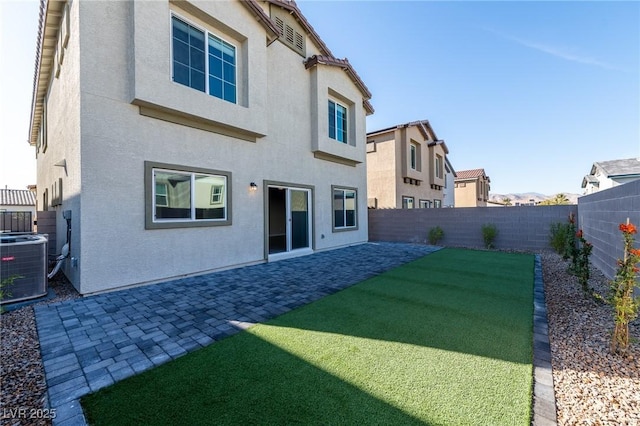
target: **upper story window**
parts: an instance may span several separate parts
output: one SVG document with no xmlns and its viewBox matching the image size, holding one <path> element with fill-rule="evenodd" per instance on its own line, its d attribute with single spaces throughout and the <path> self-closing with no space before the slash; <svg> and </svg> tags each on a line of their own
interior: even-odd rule
<svg viewBox="0 0 640 426">
<path fill-rule="evenodd" d="M 172 59 L 173 81 L 236 104 L 237 95 L 236 76 L 236 50 L 235 46 L 208 32 L 193 26 L 174 16 L 172 16 Z"/>
<path fill-rule="evenodd" d="M 329 137 L 343 143 L 348 143 L 347 138 L 347 107 L 331 100 L 328 100 L 328 115 Z"/>
<path fill-rule="evenodd" d="M 417 170 L 417 156 L 418 148 L 416 144 L 412 143 L 410 146 L 410 166 L 412 170 Z"/>
<path fill-rule="evenodd" d="M 437 154 L 436 153 L 435 164 L 435 174 L 437 178 L 443 178 L 443 157 Z"/>
</svg>

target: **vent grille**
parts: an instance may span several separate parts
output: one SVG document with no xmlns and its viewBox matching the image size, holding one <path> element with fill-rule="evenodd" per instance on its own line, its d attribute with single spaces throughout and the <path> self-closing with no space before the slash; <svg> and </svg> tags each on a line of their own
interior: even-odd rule
<svg viewBox="0 0 640 426">
<path fill-rule="evenodd" d="M 277 17 L 275 19 L 276 28 L 277 26 L 280 35 L 283 35 L 284 33 L 284 22 L 281 18 Z"/>
<path fill-rule="evenodd" d="M 306 47 L 305 34 L 291 16 L 277 9 L 272 11 L 272 17 L 280 35 L 279 40 L 297 53 L 306 58 Z"/>
<path fill-rule="evenodd" d="M 294 39 L 294 32 L 293 28 L 288 25 L 286 25 L 286 39 L 289 43 L 293 43 Z"/>
<path fill-rule="evenodd" d="M 302 51 L 304 47 L 304 38 L 300 33 L 296 32 L 295 35 L 296 39 L 295 40 L 295 44 L 296 48 Z"/>
</svg>

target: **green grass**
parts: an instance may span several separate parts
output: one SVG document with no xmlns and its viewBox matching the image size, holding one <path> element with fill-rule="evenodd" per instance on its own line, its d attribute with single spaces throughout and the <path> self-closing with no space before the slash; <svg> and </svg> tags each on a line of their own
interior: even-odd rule
<svg viewBox="0 0 640 426">
<path fill-rule="evenodd" d="M 454 249 L 444 249 L 354 286 L 140 375 L 135 376 L 83 398 L 82 404 L 90 423 L 96 425 L 317 424 L 335 424 L 530 425 L 532 372 L 533 255 Z"/>
</svg>

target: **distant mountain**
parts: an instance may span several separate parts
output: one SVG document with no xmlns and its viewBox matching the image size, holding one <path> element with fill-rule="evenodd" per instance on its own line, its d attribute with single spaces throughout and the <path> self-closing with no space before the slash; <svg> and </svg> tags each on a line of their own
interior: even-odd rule
<svg viewBox="0 0 640 426">
<path fill-rule="evenodd" d="M 502 203 L 505 198 L 509 198 L 512 205 L 538 204 L 543 201 L 554 198 L 558 194 L 549 195 L 533 192 L 529 192 L 525 193 L 496 194 L 491 193 L 488 200 L 499 203 Z M 563 193 L 568 199 L 570 204 L 577 204 L 577 198 L 582 195 L 571 193 Z"/>
</svg>

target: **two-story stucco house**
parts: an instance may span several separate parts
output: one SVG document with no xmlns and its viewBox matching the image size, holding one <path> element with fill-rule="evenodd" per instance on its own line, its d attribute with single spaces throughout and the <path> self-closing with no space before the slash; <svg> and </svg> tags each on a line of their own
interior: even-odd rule
<svg viewBox="0 0 640 426">
<path fill-rule="evenodd" d="M 293 2 L 276 0 L 210 1 L 43 1 L 29 142 L 36 147 L 38 200 L 43 208 L 57 211 L 58 251 L 66 241 L 67 218 L 71 218 L 70 256 L 63 270 L 78 291 L 87 294 L 226 268 L 259 263 L 367 241 L 366 159 L 366 115 L 373 113 L 369 91 L 348 61 L 335 57 Z"/>
<path fill-rule="evenodd" d="M 603 161 L 593 163 L 590 173 L 583 178 L 581 187 L 584 189 L 584 195 L 586 195 L 610 188 L 629 182 L 640 179 L 640 159 L 635 158 L 626 159 Z"/>
<path fill-rule="evenodd" d="M 490 178 L 486 174 L 484 169 L 474 169 L 470 170 L 457 171 L 455 181 L 455 207 L 486 207 L 489 199 L 490 183 Z"/>
<path fill-rule="evenodd" d="M 407 123 L 367 133 L 367 170 L 368 206 L 372 208 L 439 208 L 443 206 L 447 184 L 447 173 L 455 173 L 447 159 L 448 149 L 444 141 L 438 139 L 430 124 L 426 119 Z M 447 202 L 453 203 L 453 194 L 449 193 Z M 449 172 L 444 171 L 449 167 Z"/>
</svg>

